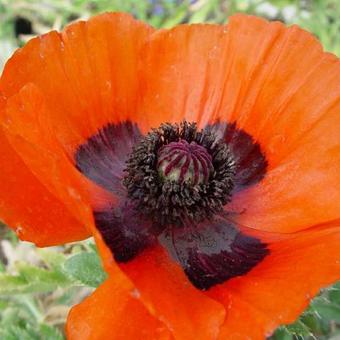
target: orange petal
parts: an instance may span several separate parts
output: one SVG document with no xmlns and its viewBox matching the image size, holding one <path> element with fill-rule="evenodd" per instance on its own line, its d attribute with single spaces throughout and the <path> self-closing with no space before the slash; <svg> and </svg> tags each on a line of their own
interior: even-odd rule
<svg viewBox="0 0 340 340">
<path fill-rule="evenodd" d="M 175 339 L 183 340 L 198 339 L 203 340 L 216 338 L 220 327 L 224 319 L 225 313 L 223 306 L 206 296 L 192 285 L 187 278 L 179 265 L 175 263 L 161 246 L 146 250 L 136 259 L 121 267 L 135 285 L 141 294 L 141 298 L 149 309 L 164 322 L 173 333 Z"/>
<path fill-rule="evenodd" d="M 139 111 L 143 118 L 142 125 L 146 132 L 152 127 L 157 127 L 163 122 L 179 122 L 183 120 L 193 121 L 204 123 L 211 115 L 217 101 L 210 100 L 220 85 L 216 80 L 220 73 L 218 68 L 220 64 L 226 39 L 226 30 L 224 26 L 210 25 L 182 25 L 170 30 L 161 30 L 152 35 L 149 44 L 145 45 L 141 55 L 140 81 L 142 85 L 140 91 Z"/>
<path fill-rule="evenodd" d="M 0 90 L 2 94 L 2 106 L 6 106 L 6 118 L 1 114 L 1 123 L 12 146 L 36 178 L 43 183 L 50 195 L 62 202 L 65 216 L 70 213 L 75 217 L 70 217 L 75 227 L 68 230 L 79 229 L 76 219 L 82 223 L 89 221 L 92 214 L 88 203 L 103 205 L 112 198 L 81 176 L 73 167 L 73 156 L 78 145 L 108 122 L 128 118 L 134 111 L 137 82 L 136 72 L 138 56 L 137 52 L 152 29 L 146 25 L 125 14 L 105 14 L 93 18 L 87 22 L 72 24 L 61 35 L 55 32 L 33 39 L 23 48 L 17 51 L 7 64 L 0 80 Z M 55 237 L 30 234 L 29 238 L 33 240 L 38 239 L 41 244 L 59 242 Z M 49 228 L 36 223 L 33 228 L 26 223 L 20 227 L 31 229 L 45 231 Z M 69 235 L 68 240 L 78 239 L 88 234 L 87 230 L 74 235 Z M 8 218 L 4 212 L 4 219 L 14 226 L 19 224 L 17 220 Z M 32 199 L 29 195 L 25 197 L 26 202 Z M 6 195 L 13 194 L 10 187 Z M 66 229 L 71 222 L 65 222 Z M 63 227 L 57 232 L 64 233 Z"/>
<path fill-rule="evenodd" d="M 157 126 L 163 121 L 196 120 L 201 125 L 218 120 L 234 122 L 259 142 L 269 162 L 269 169 L 265 180 L 246 194 L 242 193 L 230 209 L 243 212 L 240 222 L 250 227 L 278 232 L 292 232 L 337 218 L 340 210 L 340 184 L 336 159 L 332 163 L 330 155 L 337 157 L 339 129 L 339 115 L 334 115 L 340 108 L 340 84 L 338 80 L 340 63 L 335 56 L 323 52 L 320 44 L 312 35 L 295 26 L 288 28 L 277 22 L 272 23 L 252 16 L 234 15 L 227 26 L 203 25 L 183 25 L 171 30 L 165 30 L 154 33 L 142 54 L 141 82 L 146 85 L 141 88 L 140 112 L 146 117 L 143 122 L 145 131 L 151 126 Z M 316 134 L 317 124 L 333 125 L 332 140 L 328 141 L 323 127 Z M 307 142 L 303 137 L 314 130 L 315 143 Z"/>
<path fill-rule="evenodd" d="M 243 15 L 238 15 L 232 18 L 227 26 L 213 25 L 182 25 L 170 30 L 162 30 L 153 34 L 150 39 L 150 43 L 144 47 L 141 57 L 143 68 L 141 72 L 141 93 L 140 110 L 148 120 L 146 126 L 156 127 L 161 121 L 179 121 L 184 119 L 197 121 L 202 125 L 217 119 L 229 120 L 239 118 L 239 112 L 235 112 L 237 105 L 247 101 L 246 88 L 261 88 L 261 82 L 252 83 L 252 78 L 255 65 L 263 64 L 265 54 L 272 50 L 276 51 L 277 40 L 286 30 L 282 24 L 276 23 L 269 25 L 265 20 Z"/>
<path fill-rule="evenodd" d="M 340 61 L 334 56 L 323 52 L 320 44 L 312 35 L 294 26 L 288 29 L 277 23 L 269 23 L 260 19 L 241 16 L 236 16 L 231 19 L 229 27 L 235 59 L 242 67 L 228 80 L 227 85 L 232 80 L 240 83 L 238 97 L 231 117 L 227 116 L 230 121 L 236 120 L 238 125 L 252 135 L 261 145 L 269 162 L 269 170 L 264 180 L 255 187 L 246 192 L 241 193 L 233 202 L 233 208 L 242 212 L 239 222 L 253 228 L 279 232 L 293 232 L 335 219 L 339 218 L 340 206 L 340 183 L 339 179 L 340 135 L 339 125 L 340 95 L 340 84 L 338 80 L 340 69 Z M 265 43 L 257 44 L 256 40 L 266 42 L 276 30 L 276 39 L 269 44 Z M 236 87 L 233 81 L 229 86 Z M 224 119 L 223 113 L 219 118 Z"/>
<path fill-rule="evenodd" d="M 137 298 L 138 292 L 134 289 L 133 285 L 122 276 L 109 277 L 92 295 L 91 295 L 82 302 L 72 308 L 68 317 L 66 331 L 68 340 L 86 340 L 119 339 L 132 339 L 167 340 L 171 339 L 171 334 L 162 323 L 152 316 Z"/>
<path fill-rule="evenodd" d="M 85 226 L 72 215 L 66 208 L 63 202 L 58 199 L 46 189 L 26 165 L 11 146 L 1 130 L 0 131 L 0 160 L 2 164 L 0 174 L 1 191 L 0 192 L 0 219 L 16 231 L 19 237 L 23 240 L 34 242 L 38 246 L 48 246 L 81 240 L 90 236 Z"/>
<path fill-rule="evenodd" d="M 233 78 L 238 78 L 241 83 L 237 103 L 229 120 L 236 120 L 239 127 L 244 129 L 260 142 L 268 159 L 270 168 L 280 165 L 288 154 L 297 146 L 301 145 L 301 137 L 318 123 L 320 118 L 328 114 L 335 104 L 339 102 L 340 88 L 338 77 L 340 70 L 340 61 L 333 55 L 323 52 L 321 45 L 314 36 L 296 26 L 286 27 L 278 23 L 270 23 L 258 18 L 238 15 L 231 19 L 229 26 L 230 34 L 233 38 L 233 48 L 236 60 L 245 67 Z M 269 37 L 276 31 L 275 38 L 269 41 Z M 259 46 L 256 41 L 267 42 Z"/>
<path fill-rule="evenodd" d="M 9 141 L 13 148 L 32 172 L 48 190 L 51 193 L 64 203 L 66 209 L 77 219 L 85 224 L 92 212 L 88 204 L 86 193 L 86 182 L 70 161 L 64 151 L 56 140 L 54 133 L 53 128 L 47 118 L 49 115 L 43 98 L 40 91 L 34 85 L 30 84 L 23 87 L 19 94 L 13 96 L 8 100 L 1 123 Z M 25 197 L 28 202 L 30 197 Z"/>
<path fill-rule="evenodd" d="M 194 338 L 199 340 L 214 339 L 218 335 L 219 329 L 223 322 L 225 314 L 224 307 L 220 304 L 211 299 L 195 288 L 191 284 L 186 277 L 179 265 L 175 264 L 168 256 L 163 248 L 159 246 L 145 251 L 127 264 L 121 265 L 119 269 L 98 231 L 94 229 L 93 232 L 99 250 L 104 263 L 105 270 L 113 277 L 121 270 L 129 277 L 140 294 L 140 298 L 151 314 L 163 322 L 172 332 L 175 339 L 184 340 L 190 340 Z"/>
<path fill-rule="evenodd" d="M 282 232 L 292 232 L 340 218 L 340 119 L 339 115 L 340 105 L 340 99 L 339 103 L 322 116 L 317 123 L 300 139 L 300 143 L 287 155 L 281 164 L 267 173 L 263 181 L 246 192 L 240 193 L 233 201 L 234 208 L 239 211 L 245 211 L 239 218 L 239 223 L 244 224 L 250 227 L 269 231 Z"/>
<path fill-rule="evenodd" d="M 287 239 L 274 243 L 270 246 L 271 254 L 248 274 L 243 277 L 236 278 L 220 286 L 213 288 L 209 294 L 225 305 L 228 311 L 226 321 L 221 331 L 220 339 L 262 339 L 272 333 L 277 326 L 293 322 L 305 309 L 312 298 L 318 293 L 319 289 L 332 283 L 340 278 L 340 256 L 339 251 L 340 233 L 338 220 L 337 224 L 309 231 L 305 231 L 291 236 Z"/>
<path fill-rule="evenodd" d="M 9 143 L 1 127 L 0 130 L 0 160 L 1 164 L 0 179 L 1 186 L 0 195 L 0 219 L 13 228 L 21 239 L 34 242 L 39 246 L 55 245 L 78 240 L 83 239 L 89 236 L 89 231 L 86 230 L 85 226 L 70 213 L 65 206 L 64 202 L 60 200 L 43 186 L 39 179 L 34 175 Z"/>
<path fill-rule="evenodd" d="M 119 120 L 133 118 L 135 111 L 137 84 L 137 71 L 138 51 L 152 30 L 149 26 L 133 19 L 131 15 L 115 13 L 107 13 L 93 18 L 86 22 L 79 22 L 68 26 L 62 34 L 53 32 L 32 40 L 24 47 L 16 52 L 6 65 L 0 83 L 0 90 L 7 99 L 20 91 L 22 87 L 29 83 L 33 83 L 42 93 L 46 100 L 51 116 L 52 126 L 58 139 L 72 157 L 76 147 L 105 124 Z"/>
<path fill-rule="evenodd" d="M 268 21 L 252 16 L 236 15 L 231 17 L 227 26 L 215 28 L 215 32 L 211 31 L 210 39 L 203 39 L 201 44 L 206 46 L 188 50 L 178 65 L 173 62 L 172 68 L 177 70 L 171 74 L 173 83 L 180 83 L 180 78 L 190 64 L 201 68 L 206 77 L 202 79 L 202 72 L 194 72 L 190 70 L 193 89 L 201 89 L 191 93 L 198 108 L 193 105 L 182 110 L 181 116 L 198 110 L 211 121 L 218 119 L 230 122 L 236 121 L 238 127 L 243 129 L 255 138 L 263 147 L 271 168 L 280 164 L 284 157 L 300 143 L 300 139 L 308 131 L 339 102 L 340 86 L 338 79 L 340 68 L 340 61 L 333 55 L 323 52 L 321 45 L 313 35 L 295 26 L 287 28 L 281 23 Z M 183 41 L 183 30 L 190 39 L 189 47 L 198 45 L 199 37 L 189 33 L 195 28 L 184 27 L 176 29 L 182 32 L 182 36 L 173 31 L 170 37 Z M 203 66 L 196 65 L 195 60 L 199 61 L 204 58 Z M 209 31 L 205 27 L 199 26 L 196 31 Z M 205 83 L 207 90 L 203 91 L 202 83 Z M 204 110 L 197 104 L 204 103 Z M 172 100 L 176 102 L 176 97 Z"/>
</svg>

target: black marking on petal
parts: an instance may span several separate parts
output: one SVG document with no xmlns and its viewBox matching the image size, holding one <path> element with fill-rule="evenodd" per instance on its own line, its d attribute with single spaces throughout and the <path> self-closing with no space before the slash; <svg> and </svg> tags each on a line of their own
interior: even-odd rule
<svg viewBox="0 0 340 340">
<path fill-rule="evenodd" d="M 264 153 L 259 144 L 254 141 L 253 137 L 243 130 L 238 128 L 235 123 L 226 123 L 218 122 L 209 127 L 227 143 L 234 157 L 236 165 L 235 184 L 234 191 L 238 191 L 244 188 L 254 184 L 262 180 L 266 173 L 268 164 Z"/>
<path fill-rule="evenodd" d="M 131 152 L 133 145 L 140 139 L 141 134 L 136 124 L 127 121 L 114 124 L 109 124 L 98 131 L 98 133 L 89 138 L 86 143 L 80 145 L 75 155 L 76 167 L 87 177 L 104 188 L 116 194 L 122 195 L 125 191 L 122 185 L 123 172 L 128 154 Z"/>
<path fill-rule="evenodd" d="M 197 225 L 193 225 L 167 229 L 160 239 L 163 244 L 170 252 L 173 257 L 180 263 L 189 279 L 197 288 L 204 290 L 238 276 L 245 275 L 268 255 L 269 251 L 266 244 L 262 243 L 259 239 L 243 234 L 234 224 L 221 218 L 215 218 L 215 221 L 206 221 Z"/>
<path fill-rule="evenodd" d="M 156 241 L 151 225 L 145 218 L 136 212 L 136 211 L 130 203 L 125 202 L 116 207 L 101 211 L 95 211 L 94 215 L 96 226 L 101 234 L 106 245 L 108 246 L 117 262 L 127 262 L 133 259 L 145 249 Z"/>
</svg>

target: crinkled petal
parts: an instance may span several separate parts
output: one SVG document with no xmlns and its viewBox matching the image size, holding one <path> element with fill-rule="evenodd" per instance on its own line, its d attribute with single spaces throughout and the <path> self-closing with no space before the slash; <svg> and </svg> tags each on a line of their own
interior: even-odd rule
<svg viewBox="0 0 340 340">
<path fill-rule="evenodd" d="M 7 99 L 19 92 L 22 87 L 29 83 L 33 83 L 42 93 L 46 100 L 50 113 L 50 119 L 57 138 L 72 158 L 78 146 L 104 126 L 108 124 L 130 119 L 136 120 L 136 108 L 138 80 L 137 73 L 139 50 L 153 30 L 150 26 L 133 19 L 131 15 L 120 13 L 107 13 L 94 17 L 86 22 L 81 21 L 67 26 L 62 33 L 52 32 L 32 40 L 21 49 L 16 52 L 6 65 L 0 81 L 0 90 Z"/>
<path fill-rule="evenodd" d="M 236 128 L 247 133 L 261 149 L 268 163 L 267 171 L 260 176 L 262 180 L 247 191 L 242 190 L 229 210 L 242 214 L 243 223 L 250 227 L 277 232 L 294 232 L 338 218 L 340 209 L 340 182 L 338 177 L 337 156 L 339 136 L 339 122 L 340 86 L 339 80 L 340 62 L 335 56 L 324 52 L 316 38 L 296 26 L 287 28 L 281 23 L 268 21 L 251 16 L 237 15 L 231 17 L 227 26 L 205 25 L 183 25 L 170 30 L 162 30 L 151 35 L 150 44 L 144 46 L 142 57 L 143 68 L 141 72 L 141 80 L 145 86 L 141 88 L 139 110 L 145 117 L 143 124 L 145 130 L 158 125 L 163 121 L 180 121 L 184 119 L 198 122 L 200 126 L 218 123 L 236 124 Z M 328 127 L 333 137 L 328 137 Z"/>
<path fill-rule="evenodd" d="M 318 293 L 320 289 L 335 282 L 340 276 L 340 255 L 339 250 L 340 234 L 339 221 L 326 225 L 308 231 L 304 231 L 277 242 L 273 242 L 270 246 L 270 254 L 261 263 L 245 276 L 239 277 L 214 288 L 208 294 L 224 304 L 228 312 L 225 323 L 221 330 L 220 339 L 263 339 L 264 335 L 270 335 L 277 326 L 294 322 L 307 306 L 312 298 Z"/>
<path fill-rule="evenodd" d="M 88 297 L 82 302 L 72 308 L 68 317 L 66 331 L 68 340 L 96 340 L 109 339 L 116 340 L 131 339 L 168 340 L 172 339 L 171 334 L 164 324 L 151 315 L 138 299 L 138 292 L 129 281 L 122 276 L 117 275 L 109 278 Z"/>
<path fill-rule="evenodd" d="M 41 192 L 40 186 L 46 188 L 50 196 L 63 203 L 55 207 L 57 214 L 50 214 L 51 219 L 65 213 L 65 221 L 55 234 L 51 232 L 53 225 L 62 223 L 62 219 L 55 221 L 41 219 L 41 223 L 33 223 L 23 218 L 13 219 L 15 205 L 8 201 L 3 204 L 5 210 L 1 217 L 23 234 L 29 229 L 30 236 L 22 236 L 42 245 L 83 238 L 90 233 L 78 224 L 88 224 L 92 209 L 114 203 L 116 199 L 75 171 L 75 154 L 78 147 L 99 130 L 110 123 L 130 120 L 134 121 L 137 85 L 137 70 L 138 52 L 153 29 L 125 14 L 108 13 L 94 17 L 87 22 L 79 22 L 68 26 L 62 34 L 52 32 L 32 40 L 21 49 L 16 52 L 6 65 L 0 80 L 1 99 L 4 113 L 0 117 L 5 136 L 16 153 L 35 178 L 28 183 L 32 188 L 31 192 L 21 191 L 24 200 L 28 202 L 33 199 L 33 191 Z M 18 184 L 22 185 L 28 176 L 23 169 L 23 174 L 18 173 Z M 5 194 L 9 197 L 18 193 L 13 184 Z M 4 177 L 0 184 L 4 188 L 6 179 L 4 171 Z M 40 199 L 47 200 L 43 190 Z M 70 236 L 55 236 L 69 232 Z M 32 214 L 39 209 L 31 207 Z M 8 144 L 3 144 L 4 152 Z M 9 170 L 14 165 L 9 163 Z M 70 227 L 71 220 L 75 227 Z M 30 232 L 37 231 L 35 236 Z"/>
<path fill-rule="evenodd" d="M 191 340 L 192 338 L 204 340 L 216 338 L 223 323 L 225 315 L 224 307 L 219 303 L 208 297 L 194 287 L 189 281 L 180 267 L 169 257 L 164 249 L 159 246 L 155 246 L 146 250 L 134 259 L 126 264 L 119 265 L 121 269 L 132 282 L 140 294 L 140 298 L 150 313 L 163 322 L 172 333 L 175 339 Z M 119 270 L 110 250 L 106 245 L 99 231 L 94 230 L 97 245 L 101 254 L 106 271 L 111 275 L 115 275 L 116 271 Z"/>
</svg>

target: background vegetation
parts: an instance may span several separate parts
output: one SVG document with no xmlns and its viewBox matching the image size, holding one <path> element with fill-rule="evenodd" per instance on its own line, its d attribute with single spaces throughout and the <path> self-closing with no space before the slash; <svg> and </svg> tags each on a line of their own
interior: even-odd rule
<svg viewBox="0 0 340 340">
<path fill-rule="evenodd" d="M 35 35 L 44 33 L 52 29 L 59 30 L 70 21 L 87 18 L 97 13 L 105 11 L 124 11 L 129 12 L 157 27 L 171 27 L 182 22 L 226 22 L 229 16 L 236 12 L 242 12 L 260 15 L 272 20 L 281 20 L 288 24 L 296 23 L 314 33 L 322 42 L 325 49 L 340 56 L 340 9 L 339 0 L 278 0 L 274 1 L 252 0 L 135 0 L 0 0 L 0 70 L 13 51 Z M 106 275 L 103 271 L 92 239 L 81 243 L 45 249 L 38 249 L 26 242 L 18 242 L 16 236 L 3 225 L 0 225 L 0 339 L 7 340 L 64 340 L 63 327 L 70 306 L 80 301 L 104 280 Z M 292 325 L 280 327 L 273 336 L 273 340 L 314 339 L 340 340 L 340 283 L 322 291 L 318 297 L 314 299 L 306 312 Z"/>
</svg>

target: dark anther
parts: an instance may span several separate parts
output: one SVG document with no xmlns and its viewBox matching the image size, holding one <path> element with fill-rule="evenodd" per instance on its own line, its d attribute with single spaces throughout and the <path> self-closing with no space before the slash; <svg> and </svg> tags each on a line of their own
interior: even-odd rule
<svg viewBox="0 0 340 340">
<path fill-rule="evenodd" d="M 210 129 L 206 129 L 198 131 L 195 123 L 184 122 L 180 124 L 162 124 L 158 129 L 154 129 L 143 138 L 134 148 L 128 159 L 124 181 L 128 193 L 128 197 L 134 201 L 139 211 L 162 226 L 169 225 L 182 225 L 187 221 L 199 222 L 211 217 L 222 210 L 224 205 L 229 202 L 234 183 L 235 167 L 234 159 L 226 143 L 217 137 Z"/>
</svg>

